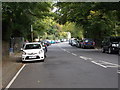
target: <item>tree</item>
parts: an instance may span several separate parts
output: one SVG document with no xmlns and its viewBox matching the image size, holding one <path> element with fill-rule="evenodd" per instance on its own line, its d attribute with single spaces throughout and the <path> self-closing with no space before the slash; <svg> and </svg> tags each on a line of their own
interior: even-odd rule
<svg viewBox="0 0 120 90">
<path fill-rule="evenodd" d="M 86 3 L 80 2 L 57 2 L 59 3 L 55 4 L 59 9 L 56 12 L 60 17 L 58 21 L 60 24 L 64 24 L 69 21 L 70 22 L 72 22 L 81 27 L 82 27 L 83 31 L 83 37 L 88 38 L 92 38 L 96 41 L 99 46 L 102 40 L 105 36 L 109 36 L 113 35 L 116 36 L 120 35 L 119 24 L 120 26 L 120 3 L 114 2 L 102 2 L 104 3 L 96 2 L 84 2 Z M 78 33 L 74 28 L 73 32 L 77 34 Z"/>
<path fill-rule="evenodd" d="M 5 2 L 3 3 L 2 4 L 2 15 L 3 13 L 2 19 L 3 25 L 2 23 L 3 27 L 3 40 L 9 40 L 10 37 L 22 36 L 26 38 L 29 38 L 30 39 L 31 32 L 30 30 L 31 26 L 30 28 L 31 24 L 35 23 L 34 22 L 34 17 L 39 17 L 37 18 L 43 19 L 46 15 L 47 17 L 49 10 L 50 12 L 51 4 L 52 3 L 42 2 L 37 3 L 31 2 L 33 3 L 29 2 Z"/>
</svg>

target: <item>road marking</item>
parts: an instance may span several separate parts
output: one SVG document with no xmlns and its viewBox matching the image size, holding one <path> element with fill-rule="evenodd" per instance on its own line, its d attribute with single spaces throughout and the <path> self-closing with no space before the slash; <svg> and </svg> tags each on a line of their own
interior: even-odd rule
<svg viewBox="0 0 120 90">
<path fill-rule="evenodd" d="M 13 78 L 9 83 L 5 89 L 3 90 L 7 90 L 12 84 L 20 73 L 26 65 L 25 63 L 21 68 L 16 74 Z"/>
<path fill-rule="evenodd" d="M 72 53 L 71 52 L 72 55 L 77 56 L 76 54 Z"/>
<path fill-rule="evenodd" d="M 117 73 L 120 74 L 120 70 L 118 70 Z"/>
<path fill-rule="evenodd" d="M 85 56 L 80 56 L 81 59 L 88 60 L 93 60 L 91 58 L 83 57 Z"/>
<path fill-rule="evenodd" d="M 104 61 L 100 61 L 106 64 L 114 65 L 118 66 L 120 65 L 116 64 Z"/>
<path fill-rule="evenodd" d="M 107 68 L 111 67 L 112 68 L 116 68 L 120 67 L 120 65 L 118 65 L 116 64 L 103 61 L 93 61 L 92 58 L 84 57 L 85 56 L 80 56 L 81 59 L 85 60 L 89 60 L 93 63 L 102 67 Z M 64 49 L 60 47 L 62 50 L 68 52 L 66 53 L 71 53 L 72 55 L 77 56 L 77 54 L 73 53 L 70 52 L 65 49 Z M 95 50 L 100 50 L 96 48 Z M 118 73 L 120 73 L 119 71 Z"/>
<path fill-rule="evenodd" d="M 116 67 L 116 68 L 120 67 L 120 65 L 108 62 L 104 61 L 100 61 L 100 63 L 105 65 L 107 67 Z"/>
<path fill-rule="evenodd" d="M 64 48 L 63 51 L 66 51 Z"/>
<path fill-rule="evenodd" d="M 71 52 L 67 51 L 65 52 L 69 53 Z"/>
<path fill-rule="evenodd" d="M 107 67 L 101 64 L 94 61 L 91 61 L 91 62 L 104 68 L 108 68 Z"/>
</svg>

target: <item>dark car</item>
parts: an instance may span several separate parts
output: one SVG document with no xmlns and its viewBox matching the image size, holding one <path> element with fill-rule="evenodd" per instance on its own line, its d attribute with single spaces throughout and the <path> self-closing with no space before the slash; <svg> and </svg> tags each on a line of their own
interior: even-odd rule
<svg viewBox="0 0 120 90">
<path fill-rule="evenodd" d="M 46 41 L 43 42 L 48 46 L 52 45 L 51 44 L 50 42 L 46 40 Z"/>
<path fill-rule="evenodd" d="M 119 50 L 119 48 L 120 36 L 113 36 L 109 37 L 104 38 L 104 40 L 102 42 L 101 49 L 102 47 L 102 51 L 104 54 L 107 50 L 107 54 L 108 52 L 109 54 L 114 52 L 118 52 Z"/>
<path fill-rule="evenodd" d="M 81 43 L 81 48 L 94 48 L 95 46 L 95 41 L 94 43 L 93 39 L 89 38 L 84 38 Z"/>
<path fill-rule="evenodd" d="M 47 50 L 47 44 L 42 41 L 39 41 L 41 44 L 46 54 Z"/>
</svg>

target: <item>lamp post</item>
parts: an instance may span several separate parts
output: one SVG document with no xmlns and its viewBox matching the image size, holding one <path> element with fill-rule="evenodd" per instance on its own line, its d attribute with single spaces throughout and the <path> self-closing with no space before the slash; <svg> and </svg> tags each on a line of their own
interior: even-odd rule
<svg viewBox="0 0 120 90">
<path fill-rule="evenodd" d="M 31 33 L 32 43 L 33 41 L 33 28 L 31 24 Z"/>
</svg>

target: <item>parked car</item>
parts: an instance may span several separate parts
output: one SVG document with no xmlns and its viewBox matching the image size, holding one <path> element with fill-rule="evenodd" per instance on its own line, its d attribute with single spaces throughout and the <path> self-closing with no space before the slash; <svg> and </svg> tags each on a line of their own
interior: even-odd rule
<svg viewBox="0 0 120 90">
<path fill-rule="evenodd" d="M 76 38 L 72 38 L 70 39 L 69 40 L 69 44 L 72 45 L 72 44 L 75 39 Z"/>
<path fill-rule="evenodd" d="M 51 44 L 55 44 L 55 40 L 51 40 L 50 44 L 51 42 Z"/>
<path fill-rule="evenodd" d="M 95 46 L 95 41 L 94 43 L 93 39 L 89 38 L 84 38 L 81 42 L 81 48 L 94 48 Z"/>
<path fill-rule="evenodd" d="M 102 47 L 102 51 L 104 54 L 107 50 L 107 54 L 108 52 L 109 54 L 114 52 L 118 52 L 119 50 L 119 48 L 120 36 L 113 36 L 109 37 L 104 38 L 104 40 L 102 42 L 101 49 Z"/>
<path fill-rule="evenodd" d="M 41 43 L 37 42 L 33 42 L 31 43 L 25 43 L 24 47 L 22 49 L 21 47 L 22 53 L 22 61 L 30 61 L 43 60 L 44 62 L 45 57 L 45 53 L 42 47 Z"/>
<path fill-rule="evenodd" d="M 71 46 L 72 41 L 73 40 L 69 39 L 69 43 Z"/>
<path fill-rule="evenodd" d="M 77 42 L 77 40 L 75 39 L 73 40 L 71 40 L 71 46 L 76 46 Z"/>
<path fill-rule="evenodd" d="M 49 41 L 46 40 L 42 41 L 48 46 L 52 45 L 51 44 Z"/>
<path fill-rule="evenodd" d="M 81 48 L 81 46 L 82 40 L 77 40 L 76 47 Z"/>
<path fill-rule="evenodd" d="M 55 40 L 55 43 L 60 43 L 62 41 L 58 40 Z"/>
<path fill-rule="evenodd" d="M 42 45 L 43 49 L 45 52 L 46 54 L 47 50 L 47 45 L 44 41 L 40 41 L 41 45 Z M 45 56 L 46 56 L 46 55 L 45 54 Z"/>
</svg>

